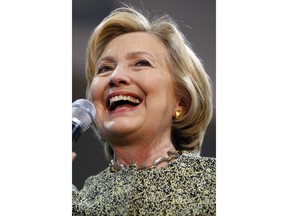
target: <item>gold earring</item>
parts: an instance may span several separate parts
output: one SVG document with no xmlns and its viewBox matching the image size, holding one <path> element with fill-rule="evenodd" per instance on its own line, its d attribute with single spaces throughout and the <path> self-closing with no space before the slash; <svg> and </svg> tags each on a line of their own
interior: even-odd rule
<svg viewBox="0 0 288 216">
<path fill-rule="evenodd" d="M 181 119 L 179 118 L 183 117 L 183 112 L 180 110 L 176 110 L 175 115 L 176 119 Z"/>
</svg>

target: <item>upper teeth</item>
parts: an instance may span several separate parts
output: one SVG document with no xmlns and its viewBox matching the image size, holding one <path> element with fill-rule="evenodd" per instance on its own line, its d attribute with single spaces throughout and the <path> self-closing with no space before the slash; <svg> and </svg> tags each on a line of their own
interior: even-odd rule
<svg viewBox="0 0 288 216">
<path fill-rule="evenodd" d="M 122 95 L 118 95 L 118 96 L 111 97 L 110 100 L 110 105 L 109 103 L 110 107 L 112 103 L 116 101 L 125 100 L 131 101 L 131 102 L 139 104 L 140 102 L 140 100 L 136 98 L 129 96 Z"/>
</svg>

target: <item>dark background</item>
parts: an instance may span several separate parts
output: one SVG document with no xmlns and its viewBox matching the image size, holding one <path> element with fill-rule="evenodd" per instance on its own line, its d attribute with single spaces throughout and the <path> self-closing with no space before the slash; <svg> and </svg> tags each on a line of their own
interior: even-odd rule
<svg viewBox="0 0 288 216">
<path fill-rule="evenodd" d="M 152 17 L 166 13 L 173 17 L 180 27 L 180 29 L 187 37 L 196 53 L 201 59 L 207 72 L 211 78 L 214 90 L 214 114 L 211 122 L 208 128 L 202 147 L 201 156 L 207 156 L 216 157 L 216 111 L 215 107 L 216 103 L 215 93 L 216 85 L 216 2 L 212 0 L 141 0 L 143 1 L 135 0 L 129 2 L 135 7 L 149 13 Z M 115 8 L 119 6 L 119 2 L 112 0 L 73 0 L 72 7 L 72 71 L 72 102 L 77 99 L 85 97 L 86 82 L 85 77 L 85 51 L 90 35 L 95 27 Z M 95 175 L 107 167 L 109 163 L 104 155 L 102 146 L 98 141 L 92 130 L 90 128 L 86 133 L 81 136 L 77 143 L 73 146 L 73 150 L 77 152 L 77 159 L 73 162 L 72 179 L 72 183 L 80 189 L 81 189 L 86 178 L 92 175 Z M 130 1 L 121 1 L 125 3 Z"/>
</svg>

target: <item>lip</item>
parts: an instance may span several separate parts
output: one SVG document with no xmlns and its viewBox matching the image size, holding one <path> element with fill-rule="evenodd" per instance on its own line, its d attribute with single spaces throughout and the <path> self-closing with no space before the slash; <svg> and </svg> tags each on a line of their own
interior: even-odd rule
<svg viewBox="0 0 288 216">
<path fill-rule="evenodd" d="M 114 111 L 110 111 L 109 107 L 109 103 L 110 99 L 111 98 L 115 96 L 123 95 L 124 96 L 130 96 L 136 98 L 140 100 L 140 104 L 142 103 L 143 99 L 143 98 L 136 94 L 131 92 L 119 91 L 120 92 L 115 92 L 111 93 L 107 96 L 105 101 L 106 107 L 106 109 L 110 112 L 116 112 Z"/>
</svg>

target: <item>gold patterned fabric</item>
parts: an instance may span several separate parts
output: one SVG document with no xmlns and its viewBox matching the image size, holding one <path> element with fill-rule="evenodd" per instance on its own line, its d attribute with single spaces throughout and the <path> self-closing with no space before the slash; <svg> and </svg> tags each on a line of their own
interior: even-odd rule
<svg viewBox="0 0 288 216">
<path fill-rule="evenodd" d="M 72 194 L 73 202 L 73 215 L 164 215 L 197 215 L 205 216 L 216 215 L 216 162 L 215 158 L 196 156 L 188 152 L 183 152 L 178 159 L 159 169 L 136 170 L 136 168 L 132 166 L 118 172 L 110 172 L 109 167 L 97 175 L 89 177 L 86 181 L 82 190 L 78 191 L 74 185 Z"/>
</svg>

